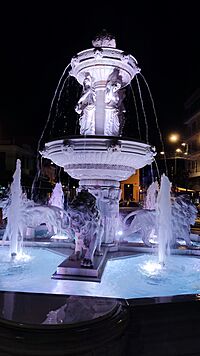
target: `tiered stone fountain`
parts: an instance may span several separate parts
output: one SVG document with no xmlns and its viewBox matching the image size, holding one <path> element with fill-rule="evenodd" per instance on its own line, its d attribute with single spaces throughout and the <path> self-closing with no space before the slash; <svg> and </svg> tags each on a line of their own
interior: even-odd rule
<svg viewBox="0 0 200 356">
<path fill-rule="evenodd" d="M 86 354 L 112 354 L 118 356 L 129 354 L 158 355 L 192 355 L 199 355 L 199 259 L 185 256 L 168 256 L 169 260 L 165 261 L 160 253 L 158 264 L 156 256 L 139 254 L 124 261 L 114 260 L 103 277 L 101 283 L 90 283 L 78 281 L 53 281 L 49 279 L 50 269 L 46 272 L 44 267 L 49 267 L 44 256 L 51 254 L 49 262 L 55 257 L 49 249 L 42 249 L 42 256 L 39 263 L 37 257 L 33 270 L 18 264 L 16 257 L 20 246 L 17 239 L 19 229 L 21 204 L 20 171 L 20 162 L 18 161 L 11 191 L 13 202 L 8 210 L 8 223 L 5 237 L 13 240 L 10 242 L 12 259 L 3 261 L 4 255 L 7 251 L 6 246 L 0 249 L 1 255 L 1 281 L 0 306 L 0 354 L 25 355 L 41 354 L 41 349 L 47 355 Z M 75 77 L 83 87 L 83 93 L 75 108 L 80 117 L 80 136 L 58 139 L 46 143 L 42 155 L 50 159 L 79 181 L 79 192 L 90 191 L 96 198 L 103 225 L 103 243 L 107 251 L 115 246 L 117 220 L 119 212 L 120 180 L 128 178 L 135 170 L 153 162 L 155 153 L 150 145 L 122 138 L 125 110 L 123 105 L 124 89 L 139 71 L 136 60 L 130 55 L 126 55 L 115 47 L 115 40 L 107 35 L 96 39 L 93 43 L 94 48 L 79 53 L 71 62 L 71 76 Z M 162 177 L 158 208 L 160 212 L 159 221 L 158 241 L 163 237 L 162 246 L 165 251 L 169 245 L 169 228 L 171 217 L 168 180 Z M 182 230 L 175 229 L 175 238 L 185 235 L 186 243 L 189 237 L 189 228 L 196 211 L 187 209 L 187 201 L 175 201 L 174 225 L 181 221 Z M 40 217 L 43 209 L 47 220 L 49 208 L 59 212 L 63 206 L 53 199 L 53 204 L 49 207 L 29 207 L 23 221 L 31 217 L 36 208 Z M 95 268 L 76 268 L 74 272 L 81 279 L 84 273 L 91 278 L 96 273 Z M 154 214 L 156 185 L 147 202 L 147 215 Z M 74 279 L 72 270 L 68 274 L 68 264 L 58 266 L 58 273 L 67 279 Z M 176 249 L 180 254 L 199 255 L 199 246 L 196 251 L 188 249 Z M 57 225 L 60 215 L 54 214 L 53 225 Z M 192 295 L 178 296 L 177 293 L 186 294 L 189 290 Z M 145 221 L 142 216 L 141 221 L 144 227 Z M 103 296 L 103 298 L 95 298 L 91 296 Z M 36 247 L 33 256 L 37 256 Z M 183 209 L 183 215 L 178 213 Z M 38 284 L 35 288 L 35 279 Z"/>
<path fill-rule="evenodd" d="M 93 42 L 93 48 L 82 51 L 72 58 L 70 75 L 76 78 L 79 83 L 83 86 L 83 91 L 75 109 L 79 116 L 80 132 L 81 136 L 73 137 L 67 137 L 46 143 L 42 152 L 42 156 L 49 159 L 57 165 L 61 167 L 72 177 L 79 180 L 79 190 L 86 189 L 96 197 L 98 207 L 103 221 L 104 231 L 102 242 L 106 245 L 110 245 L 115 243 L 117 224 L 119 215 L 120 185 L 120 180 L 125 180 L 135 173 L 136 169 L 140 169 L 154 160 L 155 152 L 153 148 L 148 144 L 127 139 L 122 137 L 123 129 L 125 118 L 125 109 L 123 103 L 125 92 L 124 88 L 129 85 L 136 74 L 140 72 L 136 59 L 131 55 L 127 55 L 123 51 L 116 48 L 115 39 L 107 34 L 96 38 Z"/>
</svg>

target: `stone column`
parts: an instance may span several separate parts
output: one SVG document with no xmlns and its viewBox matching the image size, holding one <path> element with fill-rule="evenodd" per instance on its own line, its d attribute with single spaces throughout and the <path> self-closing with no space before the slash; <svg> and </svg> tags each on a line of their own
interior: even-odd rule
<svg viewBox="0 0 200 356">
<path fill-rule="evenodd" d="M 105 84 L 102 82 L 99 82 L 95 83 L 96 102 L 95 119 L 95 135 L 100 135 L 98 136 L 104 135 L 104 131 L 105 113 Z"/>
</svg>

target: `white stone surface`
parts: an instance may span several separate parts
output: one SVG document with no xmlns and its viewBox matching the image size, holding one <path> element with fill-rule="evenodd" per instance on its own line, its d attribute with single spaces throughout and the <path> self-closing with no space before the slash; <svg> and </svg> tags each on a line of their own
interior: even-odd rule
<svg viewBox="0 0 200 356">
<path fill-rule="evenodd" d="M 48 158 L 57 165 L 63 167 L 66 172 L 75 179 L 105 179 L 119 181 L 124 180 L 131 176 L 135 171 L 135 170 L 143 167 L 148 164 L 151 164 L 154 159 L 155 153 L 150 145 L 139 142 L 129 140 L 119 139 L 113 142 L 112 138 L 88 137 L 83 137 L 81 138 L 73 138 L 68 140 L 62 139 L 46 143 L 45 148 L 42 153 L 43 157 Z"/>
</svg>

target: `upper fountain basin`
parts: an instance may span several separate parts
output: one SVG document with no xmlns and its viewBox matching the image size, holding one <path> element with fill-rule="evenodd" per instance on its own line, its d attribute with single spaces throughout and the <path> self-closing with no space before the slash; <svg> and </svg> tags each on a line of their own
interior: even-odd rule
<svg viewBox="0 0 200 356">
<path fill-rule="evenodd" d="M 46 143 L 44 149 L 41 153 L 44 158 L 48 158 L 57 165 L 63 167 L 66 172 L 72 177 L 79 180 L 82 179 L 110 179 L 118 181 L 125 180 L 133 174 L 137 168 L 139 169 L 152 162 L 156 153 L 150 145 L 128 139 L 124 139 L 113 137 L 99 137 L 97 136 L 77 137 L 72 138 L 60 139 Z"/>
<path fill-rule="evenodd" d="M 107 80 L 109 76 L 113 71 L 114 68 L 117 68 L 122 78 L 122 88 L 129 84 L 135 75 L 140 72 L 140 68 L 137 65 L 137 61 L 132 55 L 128 54 L 121 50 L 113 48 L 107 47 L 101 48 L 93 48 L 82 51 L 72 58 L 71 63 L 71 68 L 70 75 L 75 77 L 82 86 L 86 71 L 91 73 L 89 74 L 94 78 L 94 82 L 104 84 Z"/>
</svg>

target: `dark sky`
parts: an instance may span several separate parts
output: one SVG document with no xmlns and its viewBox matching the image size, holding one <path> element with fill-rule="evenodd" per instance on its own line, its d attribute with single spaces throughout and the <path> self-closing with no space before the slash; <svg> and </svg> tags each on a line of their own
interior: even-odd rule
<svg viewBox="0 0 200 356">
<path fill-rule="evenodd" d="M 1 6 L 0 24 L 1 42 L 0 79 L 1 97 L 0 106 L 1 128 L 1 137 L 6 130 L 14 135 L 20 135 L 32 136 L 37 142 L 47 119 L 51 101 L 62 72 L 75 54 L 82 50 L 92 47 L 91 42 L 95 35 L 104 28 L 116 36 L 117 47 L 131 54 L 137 59 L 139 67 L 149 86 L 152 94 L 160 127 L 164 137 L 168 131 L 182 130 L 184 121 L 183 110 L 185 101 L 200 84 L 200 66 L 199 13 L 196 2 L 189 1 L 184 6 L 182 2 L 175 2 L 129 1 L 117 3 L 97 1 L 83 3 L 56 0 L 49 2 L 22 2 L 18 1 L 8 2 Z"/>
</svg>

